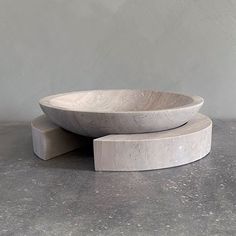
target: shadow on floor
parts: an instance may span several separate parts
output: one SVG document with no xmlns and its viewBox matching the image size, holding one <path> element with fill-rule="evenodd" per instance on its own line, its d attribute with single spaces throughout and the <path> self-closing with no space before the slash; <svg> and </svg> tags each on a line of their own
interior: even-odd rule
<svg viewBox="0 0 236 236">
<path fill-rule="evenodd" d="M 94 164 L 93 151 L 93 147 L 94 146 L 90 145 L 83 148 L 81 148 L 67 153 L 46 161 L 42 160 L 39 158 L 34 154 L 37 166 L 45 167 L 49 168 L 53 168 L 72 169 L 81 170 L 94 171 Z"/>
</svg>

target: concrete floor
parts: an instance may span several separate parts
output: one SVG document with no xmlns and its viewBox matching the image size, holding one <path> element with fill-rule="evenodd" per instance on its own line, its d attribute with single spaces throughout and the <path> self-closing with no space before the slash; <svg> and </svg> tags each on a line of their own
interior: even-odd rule
<svg viewBox="0 0 236 236">
<path fill-rule="evenodd" d="M 5 123 L 0 125 L 0 235 L 57 235 L 80 235 L 158 235 L 162 236 L 169 235 L 197 236 L 208 235 L 236 235 L 236 121 L 224 121 L 216 120 L 214 123 L 212 152 L 206 158 L 191 164 L 180 167 L 154 171 L 113 173 L 115 172 L 94 172 L 92 150 L 78 150 L 48 161 L 42 161 L 33 154 L 32 148 L 30 128 L 28 124 Z"/>
</svg>

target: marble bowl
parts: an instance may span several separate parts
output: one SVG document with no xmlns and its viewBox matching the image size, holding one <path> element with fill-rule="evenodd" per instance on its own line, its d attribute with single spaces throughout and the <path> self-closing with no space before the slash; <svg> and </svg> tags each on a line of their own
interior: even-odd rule
<svg viewBox="0 0 236 236">
<path fill-rule="evenodd" d="M 110 134 L 117 134 L 140 133 L 161 131 L 171 129 L 182 125 L 189 121 L 199 110 L 203 104 L 203 99 L 198 96 L 190 96 L 174 93 L 149 90 L 92 90 L 88 91 L 72 92 L 54 95 L 43 98 L 39 102 L 42 109 L 49 119 L 61 127 L 71 132 L 90 137 L 98 137 Z"/>
</svg>

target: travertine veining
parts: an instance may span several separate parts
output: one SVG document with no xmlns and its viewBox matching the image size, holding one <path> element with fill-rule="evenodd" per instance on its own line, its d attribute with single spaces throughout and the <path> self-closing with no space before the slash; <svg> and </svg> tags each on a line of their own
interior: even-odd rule
<svg viewBox="0 0 236 236">
<path fill-rule="evenodd" d="M 67 131 L 61 128 L 53 123 L 44 115 L 43 115 L 34 119 L 31 123 L 32 132 L 33 146 L 34 152 L 40 159 L 47 160 L 63 154 L 78 148 L 86 145 L 89 142 L 86 138 Z"/>
<path fill-rule="evenodd" d="M 94 139 L 94 151 L 95 169 L 98 171 L 132 171 L 156 169 L 171 167 L 186 164 L 202 158 L 210 152 L 211 147 L 212 123 L 210 119 L 203 115 L 199 114 L 186 124 L 178 128 L 171 130 L 159 132 L 140 134 L 118 135 L 108 135 L 100 138 Z M 47 160 L 75 149 L 88 144 L 90 140 L 66 131 L 54 124 L 44 116 L 41 116 L 32 121 L 32 128 L 34 153 L 42 159 Z"/>
<path fill-rule="evenodd" d="M 94 140 L 94 151 L 95 169 L 98 171 L 135 171 L 157 169 L 172 167 L 189 163 L 197 160 L 205 156 L 209 153 L 211 148 L 212 126 L 212 121 L 206 116 L 198 114 L 193 119 L 186 124 L 178 128 L 171 130 L 160 132 L 141 134 L 117 135 L 110 135 L 103 137 Z"/>
<path fill-rule="evenodd" d="M 203 103 L 203 98 L 196 96 L 188 96 L 180 94 L 147 90 L 93 90 L 89 91 L 73 92 L 55 95 L 44 98 L 40 100 L 40 105 L 45 114 L 56 124 L 70 131 L 84 136 L 99 137 L 109 134 L 122 134 L 154 132 L 175 128 L 182 125 L 191 119 L 199 110 Z"/>
</svg>

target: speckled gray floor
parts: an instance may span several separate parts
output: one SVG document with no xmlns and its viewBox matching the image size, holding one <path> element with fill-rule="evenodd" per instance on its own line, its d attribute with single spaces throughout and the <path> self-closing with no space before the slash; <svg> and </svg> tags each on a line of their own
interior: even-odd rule
<svg viewBox="0 0 236 236">
<path fill-rule="evenodd" d="M 155 171 L 120 173 L 105 172 L 95 173 L 93 167 L 92 150 L 79 150 L 48 161 L 42 161 L 33 154 L 32 147 L 30 129 L 27 124 L 11 124 L 0 124 L 0 235 L 59 235 L 136 235 L 172 235 L 176 236 L 181 235 L 193 236 L 198 235 L 236 235 L 236 121 L 222 121 L 218 120 L 214 122 L 212 153 L 205 158 L 194 163 L 180 167 Z"/>
</svg>

